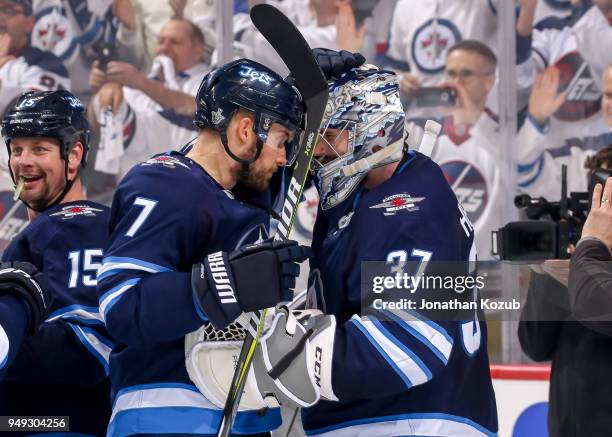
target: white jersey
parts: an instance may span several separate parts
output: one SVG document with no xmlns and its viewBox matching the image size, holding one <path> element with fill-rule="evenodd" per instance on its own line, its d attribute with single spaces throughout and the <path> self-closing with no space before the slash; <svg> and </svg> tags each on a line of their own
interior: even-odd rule
<svg viewBox="0 0 612 437">
<path fill-rule="evenodd" d="M 32 90 L 41 91 L 63 89 L 69 90 L 71 86 L 69 75 L 64 65 L 57 57 L 50 53 L 41 51 L 35 48 L 28 47 L 21 51 L 20 56 L 6 62 L 0 69 L 0 115 L 4 113 L 10 103 L 23 92 Z"/>
<path fill-rule="evenodd" d="M 115 118 L 119 120 L 119 133 L 123 140 L 119 142 L 119 147 L 114 147 L 115 142 L 103 138 L 100 142 L 100 149 L 96 158 L 95 169 L 102 172 L 117 174 L 121 177 L 135 165 L 156 154 L 164 152 L 173 147 L 177 149 L 181 147 L 197 136 L 196 128 L 193 124 L 193 115 L 178 114 L 174 109 L 163 108 L 156 102 L 143 92 L 127 87 L 123 87 L 124 99 Z M 167 87 L 195 96 L 203 78 L 210 68 L 207 64 L 198 64 L 183 72 L 174 73 L 166 57 L 158 57 L 154 59 L 151 76 L 157 76 L 156 72 L 158 68 L 163 69 Z M 102 121 L 104 108 L 100 108 L 96 97 L 94 104 L 94 110 L 98 119 Z M 105 137 L 104 127 L 101 136 Z"/>
<path fill-rule="evenodd" d="M 496 230 L 503 225 L 503 221 L 501 203 L 511 201 L 502 197 L 500 174 L 498 142 L 497 123 L 488 112 L 484 112 L 476 124 L 467 130 L 453 124 L 450 118 L 443 120 L 443 129 L 431 158 L 440 166 L 445 175 L 447 180 L 475 227 L 477 253 L 480 260 L 491 259 L 491 231 Z"/>
<path fill-rule="evenodd" d="M 72 79 L 72 87 L 70 91 L 86 102 L 91 93 L 88 82 L 90 66 L 96 54 L 91 47 L 102 42 L 105 31 L 110 22 L 106 17 L 113 0 L 33 0 L 33 11 L 36 21 L 30 37 L 32 46 L 52 53 L 62 60 L 69 72 Z"/>
<path fill-rule="evenodd" d="M 571 13 L 571 4 L 570 0 L 540 0 L 537 5 L 535 13 L 535 17 L 534 22 L 537 23 L 541 20 L 551 16 L 560 17 L 565 17 Z"/>
<path fill-rule="evenodd" d="M 533 197 L 542 196 L 550 201 L 558 201 L 561 196 L 561 168 L 563 164 L 567 165 L 567 181 L 568 192 L 582 192 L 587 191 L 587 179 L 588 171 L 584 166 L 586 159 L 602 149 L 612 144 L 612 132 L 601 117 L 597 117 L 599 126 L 592 131 L 600 133 L 584 137 L 577 137 L 566 139 L 561 142 L 554 142 L 556 137 L 548 134 L 547 130 L 541 129 L 531 118 L 527 119 L 521 128 L 516 142 L 518 150 L 518 184 L 520 189 Z"/>
<path fill-rule="evenodd" d="M 492 48 L 496 46 L 495 41 L 497 19 L 490 0 L 399 0 L 396 6 L 391 26 L 389 49 L 386 54 L 396 63 L 395 68 L 409 71 L 421 80 L 422 86 L 436 86 L 442 81 L 448 49 L 461 40 L 474 39 L 484 42 Z"/>
<path fill-rule="evenodd" d="M 519 88 L 524 91 L 532 87 L 536 74 L 550 65 L 556 65 L 561 72 L 559 91 L 564 91 L 568 93 L 566 101 L 550 120 L 551 143 L 558 145 L 569 138 L 593 136 L 607 131 L 607 127 L 602 131 L 597 131 L 601 126 L 599 113 L 601 105 L 601 77 L 606 66 L 612 63 L 612 51 L 606 42 L 612 41 L 612 27 L 598 8 L 593 6 L 574 23 L 570 20 L 551 18 L 539 23 L 533 31 L 531 46 L 519 43 L 517 77 Z"/>
</svg>

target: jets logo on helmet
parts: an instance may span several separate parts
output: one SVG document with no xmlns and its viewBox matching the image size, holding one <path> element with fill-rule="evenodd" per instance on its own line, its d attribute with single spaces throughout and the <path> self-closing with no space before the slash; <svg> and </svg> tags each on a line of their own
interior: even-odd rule
<svg viewBox="0 0 612 437">
<path fill-rule="evenodd" d="M 10 162 L 11 152 L 10 142 L 15 138 L 26 137 L 40 137 L 53 138 L 59 140 L 60 156 L 64 163 L 64 170 L 65 184 L 62 194 L 56 198 L 52 204 L 44 206 L 43 210 L 61 202 L 72 186 L 76 178 L 69 180 L 68 175 L 68 157 L 77 142 L 84 147 L 80 167 L 86 167 L 89 145 L 89 125 L 84 108 L 80 101 L 68 91 L 62 90 L 56 91 L 30 92 L 23 93 L 8 111 L 2 121 L 1 133 L 6 145 Z M 9 162 L 9 170 L 14 183 L 15 179 Z M 26 205 L 30 208 L 37 210 L 32 205 Z"/>
<path fill-rule="evenodd" d="M 296 88 L 270 69 L 256 62 L 246 59 L 241 59 L 231 62 L 210 72 L 204 79 L 197 94 L 198 105 L 193 123 L 199 128 L 208 128 L 219 132 L 225 149 L 229 156 L 247 167 L 258 158 L 272 124 L 277 123 L 286 127 L 295 133 L 292 139 L 285 144 L 287 161 L 287 165 L 291 165 L 297 155 L 304 111 L 303 99 Z M 233 115 L 240 108 L 253 113 L 255 120 L 253 128 L 257 138 L 257 150 L 254 157 L 247 160 L 238 157 L 232 152 L 227 143 L 226 130 Z"/>
<path fill-rule="evenodd" d="M 265 73 L 266 72 L 262 72 L 255 70 L 255 69 L 245 65 L 239 70 L 239 74 L 244 77 L 254 79 L 268 85 L 272 84 L 272 78 Z"/>
</svg>

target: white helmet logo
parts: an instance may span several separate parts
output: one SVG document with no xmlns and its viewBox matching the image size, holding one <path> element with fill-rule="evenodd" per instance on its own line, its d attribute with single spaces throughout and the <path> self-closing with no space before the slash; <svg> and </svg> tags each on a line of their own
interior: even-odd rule
<svg viewBox="0 0 612 437">
<path fill-rule="evenodd" d="M 217 111 L 213 111 L 212 114 L 212 121 L 214 125 L 217 125 L 223 121 L 225 117 L 224 116 L 222 112 L 222 108 L 219 108 Z"/>
</svg>

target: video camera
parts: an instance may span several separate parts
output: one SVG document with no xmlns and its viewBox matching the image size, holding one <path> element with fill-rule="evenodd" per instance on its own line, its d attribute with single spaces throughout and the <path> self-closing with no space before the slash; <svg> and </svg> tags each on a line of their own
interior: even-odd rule
<svg viewBox="0 0 612 437">
<path fill-rule="evenodd" d="M 606 179 L 612 175 L 612 170 L 606 169 L 597 169 L 592 172 L 589 183 L 588 192 L 573 192 L 567 195 L 567 165 L 562 165 L 562 192 L 560 200 L 552 202 L 542 197 L 535 199 L 526 194 L 517 195 L 514 200 L 515 207 L 524 209 L 529 220 L 511 222 L 496 231 L 492 231 L 492 252 L 502 260 L 515 261 L 540 261 L 548 259 L 566 259 L 570 257 L 569 244 L 575 245 L 578 241 L 590 207 L 593 189 L 597 183 L 605 184 Z"/>
</svg>

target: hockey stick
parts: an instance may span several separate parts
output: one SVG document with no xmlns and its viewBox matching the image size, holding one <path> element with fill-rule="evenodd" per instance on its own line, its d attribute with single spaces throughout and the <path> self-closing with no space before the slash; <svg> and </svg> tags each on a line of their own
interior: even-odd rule
<svg viewBox="0 0 612 437">
<path fill-rule="evenodd" d="M 306 111 L 305 129 L 300 144 L 300 149 L 293 168 L 293 173 L 283 207 L 275 239 L 288 239 L 298 206 L 306 181 L 328 97 L 327 81 L 312 54 L 311 49 L 299 31 L 288 18 L 277 9 L 267 4 L 253 6 L 250 13 L 253 23 L 280 56 L 288 68 L 294 80 L 294 84 L 301 94 L 305 103 Z M 251 364 L 256 345 L 262 333 L 266 310 L 250 318 L 246 335 L 237 364 L 223 412 L 222 420 L 216 436 L 220 437 L 228 437 L 237 413 L 247 374 Z"/>
<path fill-rule="evenodd" d="M 427 120 L 424 129 L 424 133 L 420 143 L 418 151 L 426 156 L 431 157 L 432 153 L 441 130 L 441 124 L 433 120 Z"/>
</svg>

